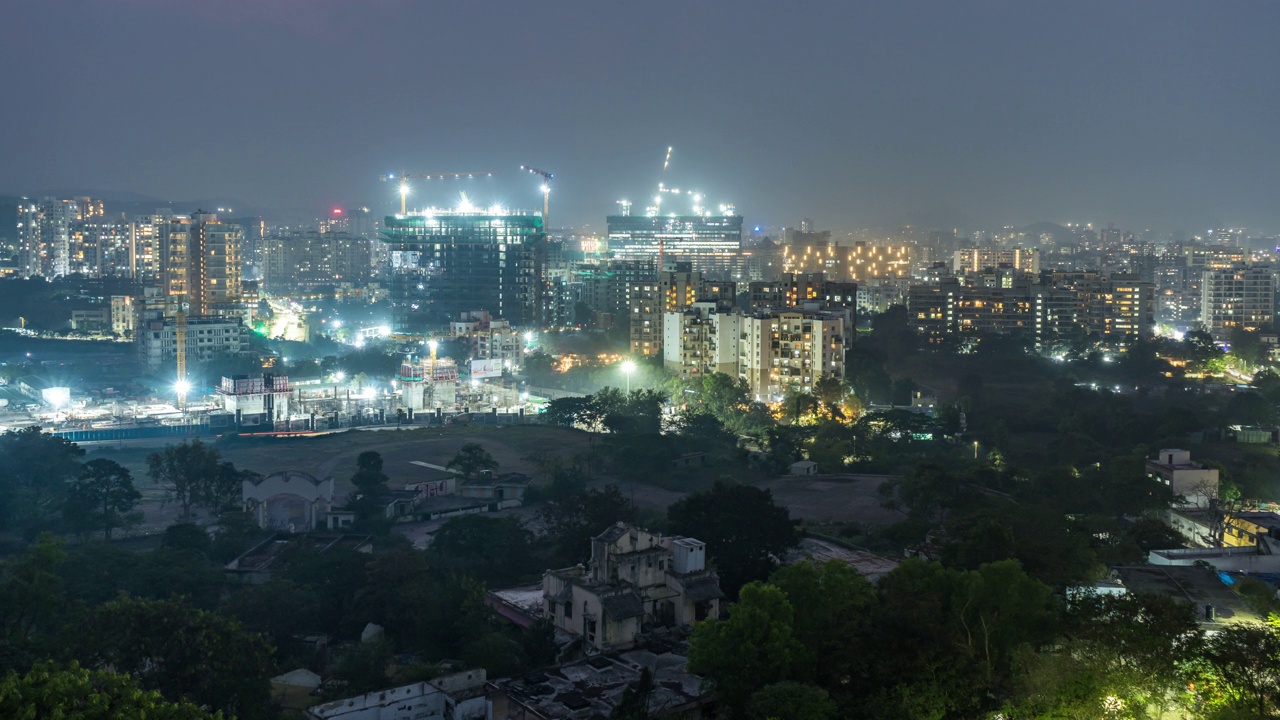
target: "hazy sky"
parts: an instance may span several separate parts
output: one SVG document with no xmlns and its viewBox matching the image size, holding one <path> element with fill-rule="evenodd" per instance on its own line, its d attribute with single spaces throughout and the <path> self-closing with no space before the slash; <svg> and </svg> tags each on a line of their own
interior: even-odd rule
<svg viewBox="0 0 1280 720">
<path fill-rule="evenodd" d="M 29 193 L 61 187 L 132 191 L 170 199 L 225 196 L 268 207 L 317 209 L 337 203 L 390 201 L 392 188 L 376 178 L 389 171 L 501 170 L 504 174 L 475 188 L 473 200 L 539 207 L 536 179 L 516 172 L 528 163 L 556 172 L 552 223 L 600 224 L 621 197 L 641 204 L 654 193 L 666 146 L 675 146 L 667 183 L 704 190 L 712 204 L 731 200 L 755 224 L 795 224 L 803 216 L 836 230 L 893 222 L 912 212 L 954 208 L 983 223 L 1084 220 L 1169 229 L 1231 224 L 1269 231 L 1280 229 L 1280 2 L 873 2 L 510 0 L 2 0 L 0 60 L 5 80 L 0 115 L 0 192 Z M 420 186 L 416 197 L 444 205 L 466 184 Z"/>
</svg>

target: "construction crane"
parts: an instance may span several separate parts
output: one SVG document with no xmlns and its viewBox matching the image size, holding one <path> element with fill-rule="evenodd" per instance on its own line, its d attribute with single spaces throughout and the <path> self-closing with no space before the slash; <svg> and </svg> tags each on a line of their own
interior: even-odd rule
<svg viewBox="0 0 1280 720">
<path fill-rule="evenodd" d="M 548 222 L 549 210 L 549 196 L 551 188 L 551 182 L 554 177 L 554 174 L 534 167 L 521 165 L 520 169 L 531 173 L 537 175 L 543 179 L 540 189 L 544 197 L 543 220 L 544 228 L 549 228 Z"/>
<path fill-rule="evenodd" d="M 176 312 L 175 327 L 177 379 L 175 385 L 177 396 L 177 405 L 180 410 L 185 408 L 186 402 L 186 396 L 190 386 L 187 380 L 186 364 L 187 358 L 186 336 L 187 332 L 187 318 L 184 310 L 180 309 Z"/>
<path fill-rule="evenodd" d="M 410 190 L 409 179 L 465 179 L 479 177 L 492 177 L 494 173 L 486 171 L 476 172 L 456 172 L 442 173 L 408 174 L 402 171 L 400 175 L 390 174 L 382 177 L 383 182 L 393 182 L 398 181 L 401 204 L 401 215 L 407 214 L 406 200 Z"/>
<path fill-rule="evenodd" d="M 541 326 L 545 326 L 545 312 L 543 296 L 545 278 L 544 274 L 545 257 L 544 257 L 546 242 L 544 241 L 538 248 L 535 255 L 535 291 L 534 295 L 535 309 L 535 314 Z M 541 177 L 543 181 L 540 187 L 544 198 L 544 206 L 542 215 L 544 232 L 549 233 L 549 195 L 554 174 L 547 171 L 529 166 L 521 165 L 521 169 Z"/>
</svg>

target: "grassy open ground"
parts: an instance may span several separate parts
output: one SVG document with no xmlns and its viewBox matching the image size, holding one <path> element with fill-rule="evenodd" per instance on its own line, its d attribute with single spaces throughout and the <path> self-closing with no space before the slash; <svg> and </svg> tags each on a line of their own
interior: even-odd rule
<svg viewBox="0 0 1280 720">
<path fill-rule="evenodd" d="M 265 474 L 283 470 L 300 470 L 322 478 L 332 475 L 335 479 L 335 495 L 341 497 L 351 490 L 347 480 L 354 472 L 357 455 L 370 449 L 381 453 L 392 488 L 439 474 L 411 463 L 415 460 L 444 466 L 466 442 L 482 445 L 500 464 L 499 472 L 534 472 L 534 466 L 525 458 L 535 451 L 550 451 L 568 457 L 586 450 L 599 439 L 580 431 L 546 426 L 413 428 L 412 430 L 356 431 L 309 438 L 239 438 L 215 443 L 223 458 L 241 467 Z M 795 517 L 818 521 L 857 522 L 876 525 L 896 519 L 881 508 L 875 492 L 881 476 L 801 477 L 766 478 L 755 474 L 738 476 L 708 468 L 708 472 L 684 471 L 633 484 L 607 476 L 599 477 L 593 485 L 617 484 L 647 516 L 664 514 L 667 506 L 690 493 L 708 488 L 717 477 L 756 485 L 771 490 L 779 503 L 788 506 Z M 85 458 L 110 457 L 130 469 L 144 498 L 140 508 L 145 514 L 144 531 L 157 531 L 177 519 L 177 508 L 163 503 L 163 491 L 147 478 L 146 457 L 158 447 L 94 447 Z"/>
</svg>

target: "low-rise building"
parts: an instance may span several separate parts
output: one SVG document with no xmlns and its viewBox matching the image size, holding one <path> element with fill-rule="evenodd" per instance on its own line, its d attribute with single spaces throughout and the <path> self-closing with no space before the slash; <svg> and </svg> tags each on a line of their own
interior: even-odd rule
<svg viewBox="0 0 1280 720">
<path fill-rule="evenodd" d="M 663 536 L 623 523 L 619 523 L 592 539 L 591 563 L 547 572 L 543 576 L 544 615 L 559 629 L 581 638 L 590 653 L 633 647 L 645 624 L 690 627 L 695 621 L 719 616 L 722 593 L 716 572 L 707 568 L 705 544 L 693 538 Z"/>
<path fill-rule="evenodd" d="M 474 669 L 393 688 L 389 688 L 314 706 L 305 711 L 305 717 L 311 720 L 489 720 L 493 717 L 491 704 L 487 696 L 485 669 Z"/>
<path fill-rule="evenodd" d="M 1218 496 L 1219 472 L 1216 468 L 1193 461 L 1189 451 L 1177 449 L 1162 449 L 1156 459 L 1146 460 L 1146 469 L 1148 477 L 1169 487 L 1173 495 L 1181 498 L 1184 506 L 1198 508 L 1207 508 Z"/>
</svg>

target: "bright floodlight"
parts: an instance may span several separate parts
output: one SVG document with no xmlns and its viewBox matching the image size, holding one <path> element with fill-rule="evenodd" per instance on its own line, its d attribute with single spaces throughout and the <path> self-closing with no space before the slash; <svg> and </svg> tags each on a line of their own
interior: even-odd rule
<svg viewBox="0 0 1280 720">
<path fill-rule="evenodd" d="M 636 367 L 633 361 L 628 360 L 623 362 L 621 368 L 623 372 L 629 375 L 635 371 Z"/>
<path fill-rule="evenodd" d="M 428 343 L 429 349 L 433 352 L 437 351 L 438 345 L 438 340 L 432 339 Z"/>
<path fill-rule="evenodd" d="M 346 379 L 345 373 L 341 371 L 337 371 L 334 376 L 336 380 L 340 382 Z"/>
<path fill-rule="evenodd" d="M 532 343 L 534 339 L 534 333 L 531 331 L 524 333 L 524 338 L 527 343 Z"/>
<path fill-rule="evenodd" d="M 549 193 L 550 189 L 550 185 L 545 183 L 540 186 L 541 193 L 542 191 L 544 194 Z"/>
<path fill-rule="evenodd" d="M 399 193 L 403 196 L 407 196 L 410 191 L 408 184 L 401 184 L 399 188 Z"/>
<path fill-rule="evenodd" d="M 174 386 L 176 393 L 180 396 L 185 396 L 191 389 L 191 384 L 186 380 L 178 380 Z"/>
</svg>

